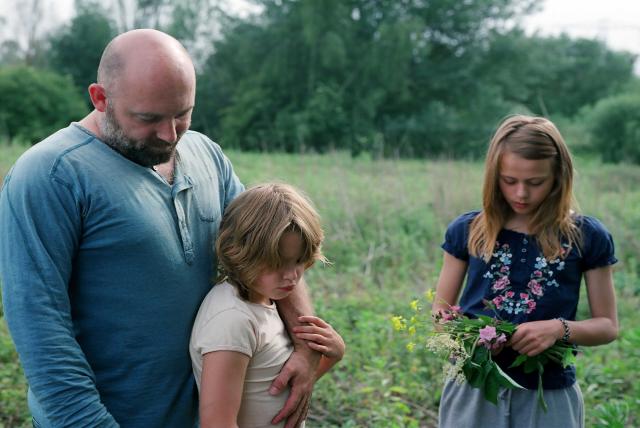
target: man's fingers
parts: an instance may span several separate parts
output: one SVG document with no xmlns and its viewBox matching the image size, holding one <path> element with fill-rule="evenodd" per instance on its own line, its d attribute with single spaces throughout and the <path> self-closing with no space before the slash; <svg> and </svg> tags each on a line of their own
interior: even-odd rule
<svg viewBox="0 0 640 428">
<path fill-rule="evenodd" d="M 296 332 L 295 334 L 297 338 L 309 341 L 326 344 L 328 342 L 328 338 L 324 336 L 319 334 L 309 333 L 305 333 L 301 332 L 301 333 Z"/>
<path fill-rule="evenodd" d="M 325 321 L 318 317 L 312 316 L 300 316 L 299 318 L 298 316 L 298 321 L 302 323 L 310 323 L 324 328 L 329 327 L 329 324 L 325 322 Z"/>
<path fill-rule="evenodd" d="M 289 417 L 285 425 L 285 428 L 296 428 L 300 426 L 306 418 L 310 401 L 310 396 L 305 396 L 294 413 Z"/>
<path fill-rule="evenodd" d="M 275 424 L 280 422 L 287 418 L 287 427 L 295 427 L 304 419 L 315 379 L 315 372 L 317 363 L 316 354 L 311 348 L 306 348 L 311 350 L 313 354 L 294 352 L 285 365 L 281 373 L 272 384 L 270 391 L 279 387 L 285 388 L 288 382 L 291 386 L 287 400 L 282 408 L 272 421 Z M 285 372 L 290 374 L 285 376 Z M 313 357 L 311 360 L 309 356 Z"/>
<path fill-rule="evenodd" d="M 282 392 L 288 385 L 289 381 L 291 377 L 291 372 L 290 372 L 284 368 L 272 383 L 269 389 L 269 394 L 276 395 Z"/>
<path fill-rule="evenodd" d="M 327 332 L 327 330 L 316 326 L 297 326 L 293 328 L 293 332 L 295 333 L 322 334 L 326 332 Z"/>
<path fill-rule="evenodd" d="M 311 348 L 323 354 L 323 355 L 327 355 L 329 353 L 329 349 L 327 346 L 314 342 L 308 342 L 307 345 Z"/>
<path fill-rule="evenodd" d="M 272 421 L 273 424 L 276 424 L 293 414 L 296 410 L 300 411 L 298 406 L 303 398 L 302 395 L 292 388 L 289 396 L 284 406 L 278 414 L 274 418 Z"/>
<path fill-rule="evenodd" d="M 295 331 L 316 332 L 329 332 L 333 330 L 331 326 L 327 325 L 323 326 L 314 324 L 310 324 L 306 323 L 308 324 L 299 325 L 294 327 Z"/>
</svg>

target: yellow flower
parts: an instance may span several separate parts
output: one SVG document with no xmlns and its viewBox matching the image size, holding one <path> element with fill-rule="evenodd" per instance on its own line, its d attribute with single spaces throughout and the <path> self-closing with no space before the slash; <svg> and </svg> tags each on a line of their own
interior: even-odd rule
<svg viewBox="0 0 640 428">
<path fill-rule="evenodd" d="M 415 325 L 413 325 L 408 328 L 408 334 L 411 335 L 415 335 L 416 333 L 416 329 Z"/>
<path fill-rule="evenodd" d="M 412 310 L 417 311 L 419 310 L 419 305 L 418 307 L 419 302 L 418 299 L 415 299 L 410 302 L 410 306 Z"/>
<path fill-rule="evenodd" d="M 424 293 L 425 297 L 428 302 L 433 302 L 435 295 L 435 294 L 434 290 L 430 288 Z"/>
<path fill-rule="evenodd" d="M 403 331 L 406 327 L 406 322 L 402 316 L 392 316 L 391 320 L 394 330 L 399 331 Z"/>
<path fill-rule="evenodd" d="M 408 344 L 407 342 L 406 349 L 410 352 L 412 352 L 413 351 L 415 347 L 415 343 L 411 342 L 409 342 Z"/>
</svg>

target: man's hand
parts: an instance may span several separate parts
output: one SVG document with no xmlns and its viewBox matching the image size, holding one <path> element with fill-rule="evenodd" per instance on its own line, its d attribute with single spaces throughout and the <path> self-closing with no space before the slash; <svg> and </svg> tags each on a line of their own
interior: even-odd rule
<svg viewBox="0 0 640 428">
<path fill-rule="evenodd" d="M 300 349 L 294 351 L 276 379 L 272 383 L 269 392 L 272 395 L 277 395 L 290 384 L 291 386 L 290 394 L 283 408 L 275 417 L 272 421 L 273 425 L 287 418 L 287 422 L 284 428 L 294 428 L 299 426 L 305 420 L 307 413 L 314 384 L 316 370 L 321 354 L 307 348 L 307 350 Z"/>
</svg>

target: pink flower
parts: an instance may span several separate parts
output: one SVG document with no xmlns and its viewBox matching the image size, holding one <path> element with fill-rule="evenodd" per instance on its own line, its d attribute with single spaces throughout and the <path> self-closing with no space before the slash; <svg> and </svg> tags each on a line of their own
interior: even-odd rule
<svg viewBox="0 0 640 428">
<path fill-rule="evenodd" d="M 461 310 L 460 306 L 454 305 L 455 306 L 450 306 L 450 310 L 442 311 L 442 321 L 447 322 L 445 321 L 450 321 L 460 317 L 461 315 Z"/>
<path fill-rule="evenodd" d="M 521 299 L 525 300 L 525 301 L 529 299 L 529 294 L 527 293 L 520 293 L 520 295 L 519 295 Z"/>
<path fill-rule="evenodd" d="M 482 341 L 489 342 L 495 338 L 496 338 L 496 331 L 495 327 L 491 326 L 486 326 L 486 327 L 479 330 L 480 338 Z"/>
<path fill-rule="evenodd" d="M 542 276 L 542 272 L 539 270 L 534 271 L 533 273 L 536 277 L 540 277 Z"/>
<path fill-rule="evenodd" d="M 532 293 L 537 296 L 541 296 L 543 295 L 543 291 L 541 285 L 538 283 L 534 281 L 531 281 L 528 286 Z"/>
<path fill-rule="evenodd" d="M 532 312 L 536 307 L 536 302 L 532 300 L 530 300 L 526 302 L 528 307 L 528 310 L 525 312 L 528 314 Z"/>
<path fill-rule="evenodd" d="M 504 333 L 501 334 L 496 338 L 494 342 L 491 346 L 491 349 L 496 349 L 500 347 L 501 345 L 507 341 L 506 337 Z"/>
<path fill-rule="evenodd" d="M 494 283 L 493 288 L 495 290 L 501 290 L 505 288 L 506 286 L 510 284 L 509 278 L 506 276 L 504 276 L 500 278 Z"/>
<path fill-rule="evenodd" d="M 503 333 L 497 336 L 495 327 L 491 326 L 487 326 L 479 331 L 480 338 L 478 342 L 479 344 L 484 346 L 488 349 L 495 349 L 499 348 L 502 344 L 506 342 L 506 337 Z"/>
<path fill-rule="evenodd" d="M 512 291 L 507 291 L 505 294 L 507 298 L 511 298 L 516 294 Z"/>
</svg>

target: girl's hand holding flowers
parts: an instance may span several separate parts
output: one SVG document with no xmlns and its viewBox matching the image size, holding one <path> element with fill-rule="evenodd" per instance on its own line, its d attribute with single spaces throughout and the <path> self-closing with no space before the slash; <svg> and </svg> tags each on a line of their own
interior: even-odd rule
<svg viewBox="0 0 640 428">
<path fill-rule="evenodd" d="M 485 316 L 480 316 L 476 318 L 468 318 L 461 313 L 459 307 L 453 306 L 448 310 L 440 310 L 433 316 L 435 327 L 433 337 L 427 339 L 427 348 L 438 354 L 444 354 L 453 364 L 447 371 L 447 377 L 462 381 L 467 381 L 471 386 L 482 390 L 486 399 L 496 404 L 499 388 L 523 388 L 512 379 L 493 361 L 492 356 L 500 351 L 516 328 L 513 324 L 504 322 Z M 441 337 L 448 339 L 443 341 Z"/>
<path fill-rule="evenodd" d="M 445 371 L 445 376 L 458 382 L 468 382 L 471 386 L 482 390 L 486 399 L 496 404 L 499 388 L 522 388 L 493 361 L 492 356 L 497 355 L 504 346 L 510 346 L 520 354 L 509 367 L 522 366 L 522 370 L 526 373 L 538 372 L 538 402 L 545 411 L 547 407 L 543 397 L 542 373 L 546 364 L 551 361 L 566 367 L 575 360 L 575 346 L 560 341 L 562 324 L 557 320 L 548 320 L 523 323 L 519 325 L 482 315 L 475 318 L 470 318 L 462 314 L 459 306 L 452 306 L 447 309 L 440 309 L 432 315 L 433 321 L 431 330 L 417 299 L 409 305 L 415 313 L 408 319 L 398 315 L 391 318 L 395 330 L 406 331 L 411 338 L 411 342 L 407 344 L 407 349 L 412 350 L 415 346 L 415 340 L 420 337 L 421 332 L 426 329 L 426 347 L 433 352 L 446 358 L 450 363 Z M 488 308 L 492 307 L 491 302 L 486 302 Z"/>
<path fill-rule="evenodd" d="M 540 354 L 555 344 L 562 336 L 562 324 L 556 319 L 551 320 L 535 321 L 520 324 L 515 332 L 507 344 L 520 354 L 524 354 L 530 357 L 533 357 Z"/>
</svg>

